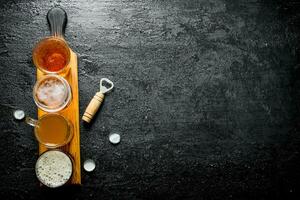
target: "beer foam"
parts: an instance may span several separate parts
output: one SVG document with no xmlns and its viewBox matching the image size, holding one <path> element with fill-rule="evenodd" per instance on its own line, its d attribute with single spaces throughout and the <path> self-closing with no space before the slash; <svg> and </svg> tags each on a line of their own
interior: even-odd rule
<svg viewBox="0 0 300 200">
<path fill-rule="evenodd" d="M 65 86 L 62 81 L 59 80 L 54 78 L 51 78 L 44 80 L 39 86 L 36 92 L 36 94 L 38 101 L 48 107 L 55 108 L 56 108 L 60 106 L 66 101 L 67 91 Z"/>
<path fill-rule="evenodd" d="M 36 164 L 36 173 L 37 177 L 40 181 L 40 182 L 49 187 L 53 188 L 61 186 L 65 184 L 70 178 L 72 174 L 72 162 L 70 158 L 64 153 L 60 151 L 54 150 L 50 150 L 52 151 L 48 151 L 40 156 Z"/>
</svg>

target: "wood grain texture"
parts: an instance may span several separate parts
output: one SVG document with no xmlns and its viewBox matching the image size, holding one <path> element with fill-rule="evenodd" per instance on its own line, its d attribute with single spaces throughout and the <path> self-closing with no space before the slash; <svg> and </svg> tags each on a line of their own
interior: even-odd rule
<svg viewBox="0 0 300 200">
<path fill-rule="evenodd" d="M 71 49 L 71 56 L 69 66 L 70 64 L 70 69 L 68 73 L 62 75 L 69 83 L 71 87 L 72 93 L 72 99 L 70 104 L 66 108 L 58 113 L 62 115 L 68 119 L 72 123 L 73 127 L 73 137 L 71 141 L 68 145 L 62 147 L 58 149 L 60 149 L 72 156 L 73 160 L 73 173 L 70 182 L 72 184 L 81 184 L 81 180 L 80 147 L 80 140 L 79 117 L 79 106 L 78 83 L 78 71 L 77 56 Z M 47 150 L 45 146 L 40 144 L 39 147 L 39 155 Z M 37 81 L 45 75 L 39 70 L 37 70 Z M 38 108 L 38 116 L 39 118 L 47 113 Z"/>
</svg>

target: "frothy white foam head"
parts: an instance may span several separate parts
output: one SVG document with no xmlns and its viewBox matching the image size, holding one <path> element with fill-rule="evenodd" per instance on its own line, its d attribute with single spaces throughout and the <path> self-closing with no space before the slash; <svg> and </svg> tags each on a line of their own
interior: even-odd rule
<svg viewBox="0 0 300 200">
<path fill-rule="evenodd" d="M 68 92 L 63 82 L 60 80 L 53 77 L 51 78 L 49 78 L 40 83 L 39 87 L 37 88 L 36 95 L 39 102 L 50 108 L 56 108 L 60 106 L 65 103 L 67 95 L 67 91 Z"/>
<path fill-rule="evenodd" d="M 53 188 L 61 186 L 65 184 L 70 178 L 72 174 L 72 162 L 70 158 L 64 153 L 60 151 L 55 150 L 51 150 L 46 152 L 40 156 L 36 164 L 36 175 L 40 182 L 49 187 Z"/>
</svg>

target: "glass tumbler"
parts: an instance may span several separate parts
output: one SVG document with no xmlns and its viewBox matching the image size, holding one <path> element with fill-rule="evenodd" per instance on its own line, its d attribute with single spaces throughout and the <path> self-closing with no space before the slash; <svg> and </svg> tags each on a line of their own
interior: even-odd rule
<svg viewBox="0 0 300 200">
<path fill-rule="evenodd" d="M 47 112 L 57 112 L 67 107 L 67 106 L 70 102 L 72 98 L 72 94 L 70 86 L 68 82 L 62 77 L 55 75 L 47 75 L 38 81 L 37 81 L 33 89 L 33 97 L 36 104 L 39 108 Z"/>
</svg>

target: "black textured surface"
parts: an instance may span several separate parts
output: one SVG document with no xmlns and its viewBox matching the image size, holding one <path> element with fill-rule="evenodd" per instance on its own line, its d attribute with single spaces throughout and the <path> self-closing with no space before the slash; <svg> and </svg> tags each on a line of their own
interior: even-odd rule
<svg viewBox="0 0 300 200">
<path fill-rule="evenodd" d="M 300 137 L 299 110 L 300 84 L 299 45 L 300 5 L 297 1 L 245 0 L 142 0 L 36 1 L 2 1 L 0 8 L 0 92 L 1 113 L 0 128 L 0 189 L 1 199 L 41 199 L 64 195 L 77 199 L 289 199 L 296 198 L 299 191 L 300 165 Z M 34 167 L 37 156 L 37 146 L 31 127 L 13 120 L 12 111 L 17 108 L 24 109 L 29 116 L 36 116 L 36 109 L 31 94 L 35 79 L 35 69 L 32 63 L 31 51 L 36 41 L 50 34 L 46 18 L 47 10 L 58 4 L 67 11 L 69 18 L 65 35 L 68 42 L 79 58 L 80 115 L 98 88 L 98 80 L 104 76 L 114 81 L 116 89 L 106 97 L 105 102 L 91 127 L 81 126 L 81 153 L 82 161 L 88 158 L 95 159 L 97 166 L 93 173 L 82 172 L 82 186 L 78 188 L 63 188 L 54 191 L 41 189 L 35 176 Z M 109 143 L 108 136 L 113 131 L 121 132 L 122 142 L 115 147 Z"/>
</svg>

